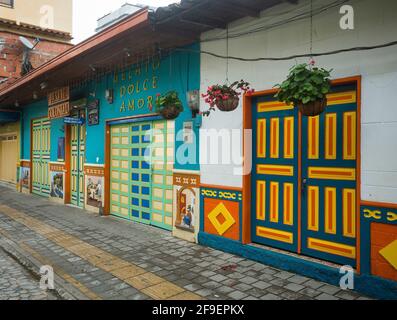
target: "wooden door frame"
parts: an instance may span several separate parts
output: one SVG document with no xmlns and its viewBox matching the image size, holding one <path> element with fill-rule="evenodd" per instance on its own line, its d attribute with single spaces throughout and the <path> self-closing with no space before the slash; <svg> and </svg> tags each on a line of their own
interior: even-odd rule
<svg viewBox="0 0 397 320">
<path fill-rule="evenodd" d="M 69 124 L 65 124 L 65 193 L 64 204 L 70 204 L 71 202 L 71 127 Z"/>
<path fill-rule="evenodd" d="M 72 192 L 71 188 L 72 168 L 72 163 L 71 165 L 72 157 L 72 143 L 71 139 L 72 129 L 72 124 L 65 124 L 65 168 L 66 172 L 65 177 L 65 195 L 64 204 L 71 204 L 71 196 Z M 84 172 L 85 168 L 85 160 L 82 165 L 83 179 L 83 186 L 84 202 L 82 207 L 84 210 L 86 204 L 85 191 L 85 176 Z M 87 150 L 87 144 L 86 137 L 84 137 L 85 141 L 85 149 L 83 161 L 85 159 Z M 80 131 L 79 138 L 80 140 L 81 129 L 80 125 L 79 133 Z M 80 159 L 77 160 L 80 161 Z M 79 148 L 80 150 L 80 145 Z M 80 193 L 79 196 L 80 198 Z"/>
<path fill-rule="evenodd" d="M 361 239 L 360 230 L 360 215 L 361 193 L 361 93 L 361 86 L 362 78 L 359 74 L 358 76 L 349 77 L 332 80 L 332 85 L 356 84 L 357 102 L 357 149 L 356 170 L 357 174 L 356 181 L 356 218 L 357 230 L 356 249 L 357 271 L 359 274 L 361 269 L 360 260 L 361 255 L 360 246 Z M 243 244 L 249 244 L 252 242 L 251 233 L 252 185 L 252 170 L 255 168 L 251 168 L 246 175 L 243 176 L 243 189 L 242 239 Z M 302 116 L 299 111 L 298 144 L 298 206 L 298 254 L 301 254 L 302 232 L 302 199 L 301 195 L 302 165 Z M 244 95 L 243 100 L 243 130 L 253 130 L 253 98 L 277 93 L 277 89 L 271 89 L 256 92 L 250 95 Z M 243 156 L 245 170 L 248 164 L 253 165 L 252 150 L 249 146 L 253 144 L 245 139 L 247 135 L 243 134 Z"/>
</svg>

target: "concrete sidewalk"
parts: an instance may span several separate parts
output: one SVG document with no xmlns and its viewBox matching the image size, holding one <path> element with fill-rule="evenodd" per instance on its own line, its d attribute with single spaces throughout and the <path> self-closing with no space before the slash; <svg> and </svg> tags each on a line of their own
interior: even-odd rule
<svg viewBox="0 0 397 320">
<path fill-rule="evenodd" d="M 336 300 L 367 299 L 352 291 L 344 291 L 336 287 L 215 250 L 174 238 L 170 233 L 159 229 L 109 217 L 100 217 L 78 209 L 55 204 L 39 197 L 17 193 L 11 189 L 0 185 L 0 243 L 10 253 L 26 261 L 33 270 L 38 270 L 43 265 L 50 265 L 54 268 L 57 293 L 67 299 L 89 299 L 93 300 L 110 299 L 152 299 L 193 300 L 200 299 L 223 300 L 279 300 L 283 299 L 294 300 L 299 299 Z"/>
</svg>

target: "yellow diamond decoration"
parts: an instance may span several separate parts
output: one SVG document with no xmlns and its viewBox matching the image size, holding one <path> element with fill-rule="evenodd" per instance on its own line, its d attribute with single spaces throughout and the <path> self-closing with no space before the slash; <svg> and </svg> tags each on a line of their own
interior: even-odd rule
<svg viewBox="0 0 397 320">
<path fill-rule="evenodd" d="M 397 271 L 397 240 L 387 246 L 379 252 Z"/>
<path fill-rule="evenodd" d="M 220 236 L 221 236 L 229 230 L 236 222 L 232 215 L 231 214 L 223 203 L 220 203 L 213 211 L 212 210 L 208 216 L 208 217 L 211 222 Z M 225 220 L 223 223 L 219 223 L 218 217 L 220 216 L 222 215 Z"/>
</svg>

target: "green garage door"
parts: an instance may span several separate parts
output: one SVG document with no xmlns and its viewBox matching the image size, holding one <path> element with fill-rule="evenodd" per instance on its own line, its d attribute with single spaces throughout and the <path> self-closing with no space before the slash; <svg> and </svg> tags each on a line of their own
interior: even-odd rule
<svg viewBox="0 0 397 320">
<path fill-rule="evenodd" d="M 42 196 L 49 197 L 50 193 L 50 179 L 49 172 L 50 150 L 50 137 L 51 125 L 49 119 L 45 118 L 41 118 L 33 121 L 32 126 L 32 193 Z"/>
<path fill-rule="evenodd" d="M 150 121 L 144 122 L 116 125 L 112 126 L 111 133 L 111 214 L 117 216 L 141 223 L 153 225 L 168 230 L 172 230 L 173 205 L 173 173 L 174 151 L 174 121 Z"/>
</svg>

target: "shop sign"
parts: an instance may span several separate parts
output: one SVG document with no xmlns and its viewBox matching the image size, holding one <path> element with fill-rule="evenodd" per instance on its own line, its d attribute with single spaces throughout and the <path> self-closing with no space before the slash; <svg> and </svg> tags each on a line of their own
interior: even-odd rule
<svg viewBox="0 0 397 320">
<path fill-rule="evenodd" d="M 48 94 L 48 106 L 53 106 L 58 104 L 69 100 L 70 96 L 70 94 L 69 87 L 64 87 L 57 90 L 53 91 Z"/>
<path fill-rule="evenodd" d="M 156 100 L 156 95 L 158 92 L 160 84 L 159 85 L 160 78 L 161 62 L 157 57 L 137 64 L 122 72 L 116 72 L 114 75 L 114 83 L 117 87 L 116 92 L 118 92 L 116 101 L 120 101 L 121 104 L 119 108 L 120 113 L 133 112 L 141 110 L 153 111 Z"/>
<path fill-rule="evenodd" d="M 64 123 L 67 124 L 79 125 L 83 125 L 85 123 L 85 119 L 83 118 L 67 117 L 64 118 Z"/>
<path fill-rule="evenodd" d="M 48 117 L 50 120 L 53 119 L 61 118 L 69 115 L 70 113 L 70 106 L 69 102 L 65 102 L 54 106 L 49 107 L 48 112 Z"/>
</svg>

